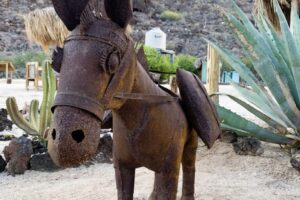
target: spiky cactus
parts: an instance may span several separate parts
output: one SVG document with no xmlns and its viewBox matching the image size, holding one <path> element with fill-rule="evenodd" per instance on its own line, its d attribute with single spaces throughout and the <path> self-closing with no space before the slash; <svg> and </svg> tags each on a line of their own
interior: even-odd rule
<svg viewBox="0 0 300 200">
<path fill-rule="evenodd" d="M 43 139 L 43 134 L 46 129 L 50 126 L 52 122 L 52 118 L 51 107 L 53 103 L 55 95 L 56 88 L 56 84 L 55 77 L 53 70 L 52 70 L 50 61 L 45 61 L 43 64 L 42 80 L 43 84 L 43 98 L 42 103 L 40 107 L 40 113 L 39 110 L 39 100 L 32 100 L 30 104 L 29 115 L 29 120 L 25 119 L 19 111 L 15 97 L 10 97 L 6 100 L 6 104 L 9 116 L 16 125 L 23 130 L 28 134 L 33 136 L 37 136 L 41 139 Z"/>
</svg>

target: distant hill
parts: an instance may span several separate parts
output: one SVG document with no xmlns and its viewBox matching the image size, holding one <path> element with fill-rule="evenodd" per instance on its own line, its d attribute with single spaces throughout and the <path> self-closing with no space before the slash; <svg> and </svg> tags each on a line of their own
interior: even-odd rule
<svg viewBox="0 0 300 200">
<path fill-rule="evenodd" d="M 231 35 L 227 30 L 217 6 L 227 7 L 229 0 L 151 0 L 133 0 L 135 7 L 132 36 L 137 41 L 143 42 L 146 31 L 154 27 L 161 27 L 162 30 L 167 33 L 167 48 L 174 50 L 178 53 L 185 53 L 194 55 L 204 59 L 206 55 L 206 44 L 200 39 L 204 36 L 208 38 L 215 38 L 228 48 L 233 49 L 238 52 L 237 47 Z M 33 44 L 29 44 L 26 38 L 23 20 L 21 15 L 29 12 L 37 8 L 43 8 L 51 5 L 50 0 L 0 0 L 0 54 L 14 54 L 18 52 L 29 50 L 29 49 L 38 51 L 41 49 Z M 162 15 L 165 10 L 171 10 L 182 16 L 179 21 L 172 21 L 167 17 L 163 18 Z M 250 16 L 252 9 L 253 0 L 238 0 L 238 2 Z"/>
</svg>

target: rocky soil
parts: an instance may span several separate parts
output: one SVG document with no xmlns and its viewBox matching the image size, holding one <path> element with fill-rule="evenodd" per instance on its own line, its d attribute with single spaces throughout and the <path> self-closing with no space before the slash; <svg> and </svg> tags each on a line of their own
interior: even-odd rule
<svg viewBox="0 0 300 200">
<path fill-rule="evenodd" d="M 188 53 L 205 59 L 206 53 L 206 43 L 200 38 L 213 38 L 219 41 L 225 46 L 238 52 L 237 47 L 231 35 L 227 30 L 217 6 L 228 7 L 229 0 L 153 0 L 149 3 L 150 0 L 134 0 L 135 9 L 133 22 L 134 26 L 133 37 L 136 41 L 144 42 L 145 31 L 158 26 L 168 35 L 167 42 L 168 49 L 176 50 L 177 53 Z M 49 0 L 0 0 L 0 54 L 9 55 L 28 50 L 33 50 L 37 51 L 41 49 L 35 45 L 28 42 L 24 31 L 24 25 L 22 15 L 27 13 L 37 8 L 43 8 L 51 5 Z M 165 21 L 161 20 L 161 13 L 166 10 L 171 10 L 182 14 L 183 18 L 178 21 Z M 248 14 L 251 14 L 253 0 L 236 0 Z"/>
</svg>

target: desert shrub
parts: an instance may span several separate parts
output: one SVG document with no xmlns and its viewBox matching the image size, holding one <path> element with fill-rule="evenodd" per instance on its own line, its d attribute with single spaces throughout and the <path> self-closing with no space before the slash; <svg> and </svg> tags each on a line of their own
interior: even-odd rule
<svg viewBox="0 0 300 200">
<path fill-rule="evenodd" d="M 176 68 L 179 68 L 184 69 L 191 72 L 194 72 L 196 68 L 195 69 L 195 65 L 196 57 L 189 55 L 181 54 L 175 57 L 175 59 L 174 64 Z"/>
<path fill-rule="evenodd" d="M 26 63 L 28 62 L 32 62 L 37 61 L 41 64 L 44 62 L 42 61 L 49 59 L 49 58 L 46 54 L 41 51 L 37 52 L 33 51 L 27 51 L 23 52 L 17 53 L 16 54 L 9 56 L 2 55 L 0 56 L 0 60 L 2 60 L 9 61 L 13 63 L 16 69 L 26 68 L 25 67 Z"/>
<path fill-rule="evenodd" d="M 182 14 L 180 13 L 169 10 L 165 10 L 161 15 L 161 19 L 163 20 L 174 21 L 178 21 L 182 19 Z"/>
<path fill-rule="evenodd" d="M 145 56 L 146 54 L 146 59 L 150 68 L 150 71 L 170 72 L 175 72 L 175 66 L 170 63 L 169 57 L 165 55 L 161 55 L 157 49 L 145 46 L 144 45 Z M 163 80 L 167 79 L 170 76 L 168 75 L 162 75 L 161 78 Z"/>
</svg>

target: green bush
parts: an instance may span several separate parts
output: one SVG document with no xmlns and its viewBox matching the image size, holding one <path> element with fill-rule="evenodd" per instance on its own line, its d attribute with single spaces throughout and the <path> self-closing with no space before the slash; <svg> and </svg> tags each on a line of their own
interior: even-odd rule
<svg viewBox="0 0 300 200">
<path fill-rule="evenodd" d="M 145 56 L 146 54 L 146 59 L 150 68 L 150 71 L 170 72 L 175 72 L 176 68 L 170 63 L 169 56 L 163 55 L 161 55 L 157 49 L 145 46 L 144 45 Z M 161 77 L 161 81 L 162 80 L 168 79 L 169 75 L 162 75 Z"/>
<path fill-rule="evenodd" d="M 161 19 L 163 20 L 174 21 L 178 21 L 182 19 L 182 14 L 180 14 L 180 13 L 169 10 L 165 10 L 161 15 Z"/>
<path fill-rule="evenodd" d="M 14 55 L 10 56 L 0 55 L 0 60 L 2 60 L 9 61 L 13 63 L 16 69 L 25 68 L 26 63 L 28 62 L 32 62 L 36 61 L 40 63 L 41 64 L 44 62 L 42 61 L 49 59 L 49 58 L 45 53 L 41 51 L 37 52 L 31 51 L 25 51 L 23 52 L 17 53 Z"/>
<path fill-rule="evenodd" d="M 171 73 L 175 73 L 177 68 L 184 69 L 191 72 L 195 72 L 195 68 L 194 64 L 196 60 L 196 57 L 190 55 L 182 54 L 176 56 L 173 65 L 170 61 L 170 57 L 167 55 L 161 55 L 159 51 L 157 49 L 146 46 L 144 46 L 144 49 L 147 62 L 150 68 L 150 71 L 155 71 Z M 161 80 L 165 80 L 168 79 L 169 75 L 167 75 L 163 74 L 162 76 L 161 74 Z"/>
<path fill-rule="evenodd" d="M 181 54 L 175 57 L 175 59 L 174 64 L 176 68 L 184 69 L 191 72 L 194 72 L 196 68 L 195 67 L 194 65 L 196 60 L 196 57 L 189 55 Z"/>
</svg>

